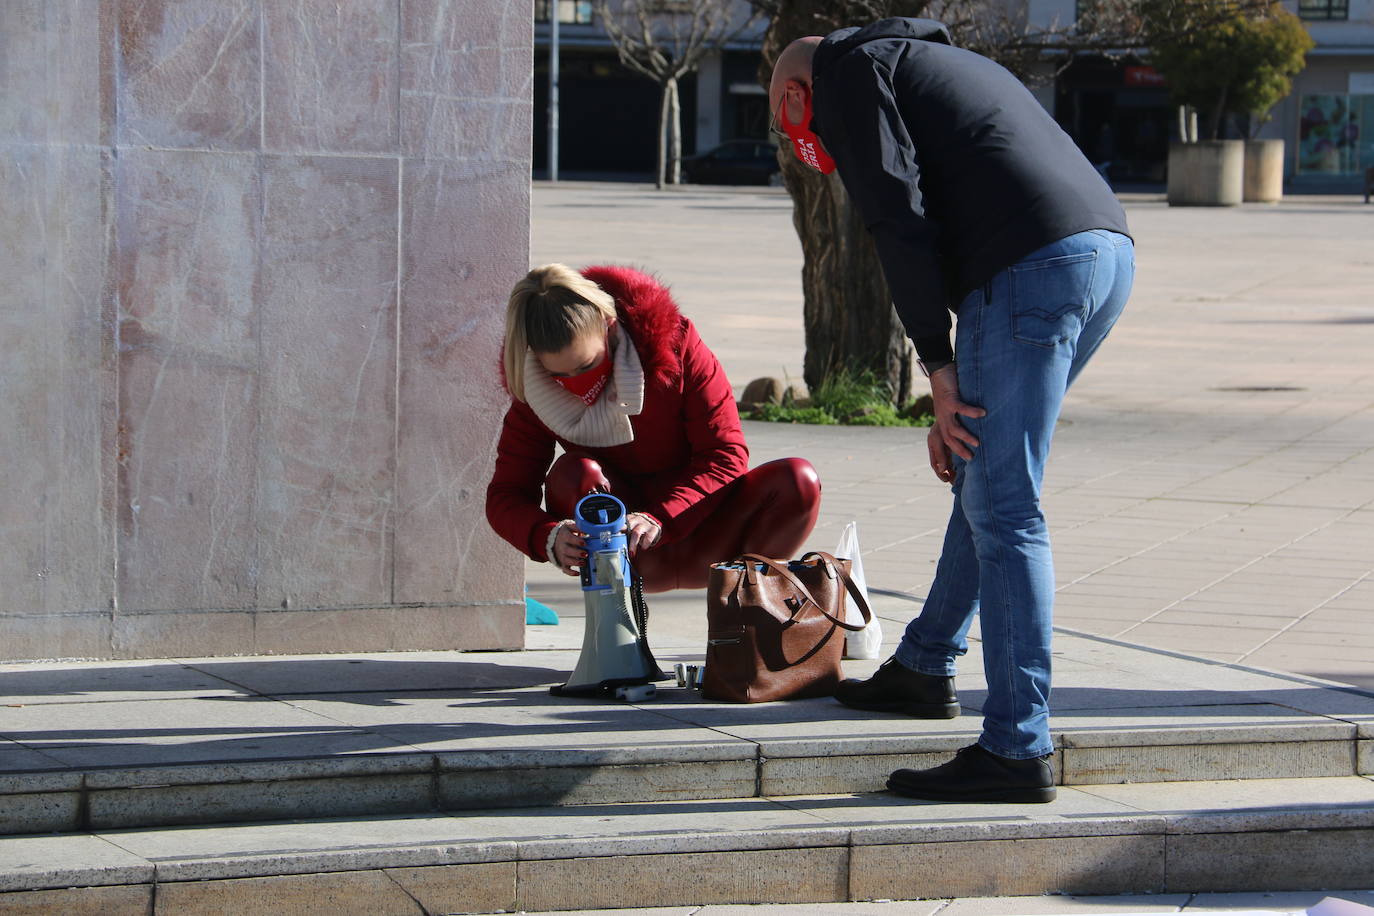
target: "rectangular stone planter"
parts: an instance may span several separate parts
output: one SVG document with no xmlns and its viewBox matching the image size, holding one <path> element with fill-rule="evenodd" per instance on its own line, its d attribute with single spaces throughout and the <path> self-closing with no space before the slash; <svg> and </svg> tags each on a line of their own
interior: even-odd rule
<svg viewBox="0 0 1374 916">
<path fill-rule="evenodd" d="M 1170 206 L 1233 206 L 1242 203 L 1244 186 L 1244 140 L 1221 140 L 1171 144 L 1168 159 L 1167 199 Z"/>
</svg>

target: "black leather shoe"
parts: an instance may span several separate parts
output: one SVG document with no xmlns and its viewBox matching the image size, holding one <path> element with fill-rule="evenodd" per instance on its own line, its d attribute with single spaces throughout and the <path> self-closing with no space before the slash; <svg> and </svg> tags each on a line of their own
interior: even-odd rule
<svg viewBox="0 0 1374 916">
<path fill-rule="evenodd" d="M 960 711 L 952 677 L 933 676 L 911 671 L 893 658 L 888 659 L 868 680 L 847 679 L 836 688 L 835 698 L 845 705 L 862 710 L 899 712 L 915 717 L 931 719 L 947 719 L 957 717 Z"/>
<path fill-rule="evenodd" d="M 1053 801 L 1057 794 L 1048 755 L 1024 760 L 1005 758 L 994 754 L 977 744 L 958 750 L 955 759 L 936 767 L 923 770 L 899 769 L 892 773 L 887 784 L 888 789 L 900 795 L 920 799 L 961 802 L 1043 803 Z"/>
</svg>

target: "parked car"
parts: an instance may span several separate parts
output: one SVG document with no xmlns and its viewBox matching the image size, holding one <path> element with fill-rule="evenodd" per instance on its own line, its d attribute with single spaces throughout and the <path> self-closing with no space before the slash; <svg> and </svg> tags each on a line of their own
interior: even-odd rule
<svg viewBox="0 0 1374 916">
<path fill-rule="evenodd" d="M 724 143 L 707 152 L 681 161 L 685 181 L 704 184 L 755 184 L 762 185 L 777 184 L 780 169 L 777 158 L 777 146 L 766 140 L 735 139 Z"/>
</svg>

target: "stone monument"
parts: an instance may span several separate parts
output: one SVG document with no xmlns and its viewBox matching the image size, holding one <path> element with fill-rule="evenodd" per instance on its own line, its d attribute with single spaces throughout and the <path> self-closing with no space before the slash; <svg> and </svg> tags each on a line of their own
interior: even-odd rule
<svg viewBox="0 0 1374 916">
<path fill-rule="evenodd" d="M 523 641 L 522 558 L 489 530 L 482 507 L 505 397 L 497 373 L 505 296 L 528 266 L 533 11 L 527 2 L 410 0 L 5 0 L 0 11 L 0 449 L 0 660 L 519 647 Z"/>
</svg>

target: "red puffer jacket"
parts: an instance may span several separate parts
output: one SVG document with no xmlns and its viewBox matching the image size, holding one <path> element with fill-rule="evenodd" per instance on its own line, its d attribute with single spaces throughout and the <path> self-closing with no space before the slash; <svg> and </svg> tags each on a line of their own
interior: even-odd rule
<svg viewBox="0 0 1374 916">
<path fill-rule="evenodd" d="M 554 445 L 591 457 L 634 483 L 641 499 L 629 510 L 647 512 L 663 525 L 662 544 L 689 534 L 673 521 L 695 503 L 745 473 L 749 458 L 731 386 L 718 361 L 674 303 L 668 290 L 652 277 L 632 268 L 600 266 L 582 272 L 614 298 L 619 318 L 635 346 L 645 373 L 645 395 L 642 413 L 630 419 L 635 438 L 630 443 L 607 448 L 591 448 L 566 442 L 548 429 L 527 404 L 513 399 L 504 421 L 486 501 L 487 520 L 498 534 L 536 561 L 546 561 L 546 538 L 558 520 L 543 509 L 543 485 L 554 456 Z"/>
</svg>

